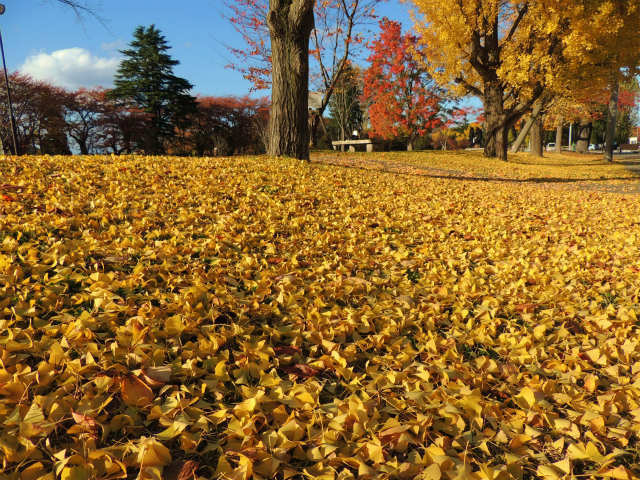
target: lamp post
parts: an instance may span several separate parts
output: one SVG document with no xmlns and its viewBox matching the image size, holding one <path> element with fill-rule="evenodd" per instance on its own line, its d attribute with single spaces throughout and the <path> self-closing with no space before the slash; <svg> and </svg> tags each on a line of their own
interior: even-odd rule
<svg viewBox="0 0 640 480">
<path fill-rule="evenodd" d="M 9 80 L 6 65 L 4 50 L 1 32 L 0 33 L 0 50 L 2 58 L 5 82 L 7 97 L 7 102 L 9 115 L 9 119 L 13 144 L 14 154 L 17 155 L 19 154 L 16 137 L 16 133 L 14 115 Z M 5 12 L 5 5 L 0 3 L 0 15 L 3 15 Z"/>
</svg>

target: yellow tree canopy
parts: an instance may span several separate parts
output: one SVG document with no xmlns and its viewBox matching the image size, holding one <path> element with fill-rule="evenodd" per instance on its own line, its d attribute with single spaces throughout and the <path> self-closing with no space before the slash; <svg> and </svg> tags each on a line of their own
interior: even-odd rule
<svg viewBox="0 0 640 480">
<path fill-rule="evenodd" d="M 554 99 L 547 110 L 549 122 L 556 125 L 568 120 L 574 121 L 589 119 L 602 113 L 602 109 L 609 97 L 612 86 L 621 83 L 625 86 L 627 97 L 635 88 L 635 76 L 640 73 L 640 4 L 635 0 L 617 0 L 615 1 L 601 1 L 579 2 L 573 6 L 572 27 L 564 41 L 563 66 L 549 87 Z M 625 104 L 625 98 L 620 98 L 620 103 Z"/>
<path fill-rule="evenodd" d="M 424 44 L 424 61 L 437 81 L 456 95 L 475 94 L 484 100 L 490 149 L 486 155 L 506 157 L 506 130 L 523 116 L 543 93 L 547 95 L 567 90 L 579 83 L 602 89 L 604 78 L 623 68 L 628 72 L 635 72 L 639 62 L 638 9 L 637 0 L 585 0 L 577 1 L 555 0 L 412 0 L 417 7 L 416 27 Z"/>
<path fill-rule="evenodd" d="M 465 0 L 446 2 L 439 0 L 413 0 L 418 9 L 417 28 L 426 47 L 426 60 L 435 78 L 457 94 L 473 93 L 482 96 L 483 92 L 482 84 L 493 77 L 519 96 L 531 94 L 536 85 L 553 75 L 558 66 L 558 58 L 567 27 L 565 18 L 566 2 L 555 0 L 522 1 L 500 0 Z"/>
<path fill-rule="evenodd" d="M 572 18 L 572 28 L 565 41 L 564 55 L 568 60 L 566 73 L 574 78 L 577 87 L 585 89 L 598 88 L 608 85 L 612 72 L 630 78 L 640 73 L 640 3 L 636 0 L 581 1 L 574 8 L 575 13 Z"/>
<path fill-rule="evenodd" d="M 449 2 L 438 0 L 413 0 L 418 9 L 416 22 L 425 50 L 424 61 L 437 81 L 454 93 L 459 95 L 474 94 L 483 100 L 486 119 L 485 127 L 486 133 L 485 155 L 507 159 L 507 130 L 516 123 L 544 91 L 546 85 L 555 75 L 563 45 L 562 41 L 568 28 L 563 3 L 558 0 L 460 0 Z"/>
<path fill-rule="evenodd" d="M 536 86 L 554 87 L 560 82 L 564 88 L 571 76 L 577 80 L 589 78 L 588 84 L 594 86 L 594 77 L 602 81 L 596 87 L 605 86 L 608 76 L 604 72 L 624 68 L 629 75 L 640 73 L 640 6 L 636 0 L 589 0 L 577 1 L 555 0 L 461 0 L 457 1 L 427 0 L 413 0 L 418 9 L 416 26 L 425 45 L 426 60 L 435 79 L 457 94 L 482 94 L 482 84 L 488 73 L 495 71 L 498 79 L 521 98 L 532 93 Z M 497 48 L 492 52 L 493 40 Z"/>
</svg>

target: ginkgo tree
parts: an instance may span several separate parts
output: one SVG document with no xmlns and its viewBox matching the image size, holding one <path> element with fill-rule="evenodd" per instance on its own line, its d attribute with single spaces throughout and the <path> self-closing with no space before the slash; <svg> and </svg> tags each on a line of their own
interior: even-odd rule
<svg viewBox="0 0 640 480">
<path fill-rule="evenodd" d="M 597 83 L 586 88 L 577 88 L 576 84 L 572 84 L 567 88 L 551 97 L 545 108 L 543 122 L 548 129 L 556 129 L 556 151 L 561 151 L 565 124 L 575 125 L 571 138 L 573 146 L 578 153 L 585 153 L 591 143 L 601 144 L 606 137 L 606 124 L 609 120 L 608 112 L 610 100 L 610 91 L 605 81 L 600 83 L 599 89 Z M 633 119 L 633 113 L 638 104 L 637 83 L 626 81 L 620 86 L 616 110 L 620 112 L 623 118 Z M 626 143 L 625 133 L 624 129 L 616 128 L 616 138 L 619 144 Z M 617 124 L 621 126 L 625 123 L 619 118 Z"/>
<path fill-rule="evenodd" d="M 569 62 L 568 82 L 576 93 L 584 98 L 593 98 L 596 103 L 606 103 L 607 121 L 605 159 L 612 162 L 619 104 L 628 104 L 628 99 L 624 100 L 625 93 L 621 91 L 621 85 L 634 79 L 640 72 L 640 4 L 635 0 L 602 0 L 594 2 L 581 2 L 579 14 L 575 16 L 573 31 L 565 53 L 568 58 L 580 59 L 580 62 Z M 603 92 L 607 92 L 605 101 L 600 101 Z"/>
<path fill-rule="evenodd" d="M 443 2 L 439 0 L 414 0 L 420 15 L 416 26 L 424 46 L 423 53 L 426 65 L 436 80 L 456 94 L 473 94 L 482 99 L 486 116 L 486 131 L 485 156 L 507 159 L 507 132 L 530 108 L 543 92 L 545 77 L 553 71 L 555 60 L 561 51 L 563 34 L 566 27 L 563 16 L 549 12 L 541 1 L 481 0 L 463 0 L 455 2 Z"/>
<path fill-rule="evenodd" d="M 507 132 L 523 115 L 529 112 L 541 95 L 552 92 L 568 81 L 567 71 L 586 72 L 601 68 L 602 59 L 614 58 L 619 68 L 608 68 L 609 74 L 637 65 L 635 43 L 638 36 L 633 30 L 637 17 L 632 1 L 595 0 L 590 2 L 567 2 L 558 0 L 462 0 L 455 2 L 442 2 L 438 0 L 413 0 L 418 9 L 417 26 L 425 45 L 425 58 L 435 79 L 457 94 L 475 94 L 483 100 L 486 116 L 486 136 L 485 155 L 507 160 Z"/>
<path fill-rule="evenodd" d="M 554 77 L 547 83 L 546 92 L 533 110 L 532 117 L 538 116 L 541 111 L 550 110 L 556 121 L 562 114 L 578 122 L 576 148 L 577 152 L 586 152 L 591 139 L 592 121 L 605 113 L 607 125 L 605 159 L 609 161 L 613 160 L 613 148 L 619 107 L 625 107 L 635 102 L 629 89 L 624 87 L 625 83 L 631 83 L 640 70 L 640 25 L 639 6 L 637 2 L 628 0 L 610 1 L 581 2 L 570 6 L 570 32 L 565 39 L 561 61 Z M 526 127 L 522 132 L 521 139 L 527 132 Z M 538 120 L 532 125 L 542 125 Z M 516 144 L 512 150 L 518 150 Z"/>
</svg>

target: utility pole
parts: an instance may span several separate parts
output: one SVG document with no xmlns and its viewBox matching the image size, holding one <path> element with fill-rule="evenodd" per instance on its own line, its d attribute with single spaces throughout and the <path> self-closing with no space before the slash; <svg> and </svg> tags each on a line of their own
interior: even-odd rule
<svg viewBox="0 0 640 480">
<path fill-rule="evenodd" d="M 5 58 L 4 48 L 3 44 L 1 30 L 0 33 L 0 50 L 2 58 L 6 90 L 9 119 L 14 152 L 15 155 L 19 155 L 18 147 L 16 137 L 15 116 L 14 118 L 13 106 L 11 97 L 11 93 Z M 0 4 L 0 15 L 4 14 L 6 9 L 4 4 Z"/>
</svg>

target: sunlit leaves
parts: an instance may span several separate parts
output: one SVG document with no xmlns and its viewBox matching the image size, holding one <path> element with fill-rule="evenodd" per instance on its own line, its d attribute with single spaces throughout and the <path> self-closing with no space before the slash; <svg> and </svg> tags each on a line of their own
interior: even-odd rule
<svg viewBox="0 0 640 480">
<path fill-rule="evenodd" d="M 622 167 L 578 163 L 575 157 L 549 159 L 549 165 L 516 164 L 494 172 L 504 181 L 482 181 L 485 170 L 506 167 L 471 155 L 380 155 L 351 158 L 365 168 L 398 168 L 397 174 L 283 160 L 245 158 L 35 157 L 0 161 L 3 177 L 15 202 L 0 201 L 0 478 L 216 478 L 474 478 L 637 478 L 637 436 L 640 429 L 640 369 L 638 257 L 640 205 L 636 197 L 586 190 L 587 182 L 565 181 L 623 177 Z M 551 183 L 523 182 L 526 178 L 557 180 Z"/>
</svg>

